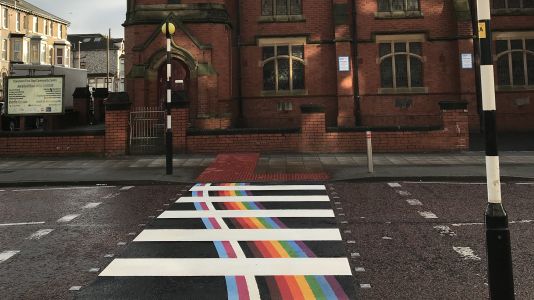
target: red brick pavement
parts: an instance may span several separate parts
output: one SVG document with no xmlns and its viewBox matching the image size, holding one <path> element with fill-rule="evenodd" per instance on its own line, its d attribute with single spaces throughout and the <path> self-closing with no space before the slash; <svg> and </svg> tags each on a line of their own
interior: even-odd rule
<svg viewBox="0 0 534 300">
<path fill-rule="evenodd" d="M 324 181 L 329 179 L 329 175 L 325 172 L 315 173 L 255 173 L 256 166 L 260 155 L 259 153 L 241 153 L 237 154 L 221 154 L 217 156 L 215 161 L 199 175 L 196 181 L 201 182 L 247 182 L 262 181 L 266 182 L 273 181 Z"/>
</svg>

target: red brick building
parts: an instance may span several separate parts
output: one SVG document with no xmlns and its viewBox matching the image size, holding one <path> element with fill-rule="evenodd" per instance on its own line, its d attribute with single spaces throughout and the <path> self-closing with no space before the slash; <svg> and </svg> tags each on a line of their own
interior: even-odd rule
<svg viewBox="0 0 534 300">
<path fill-rule="evenodd" d="M 160 106 L 165 100 L 165 36 L 160 32 L 165 20 L 171 20 L 177 28 L 173 41 L 173 80 L 185 79 L 185 84 L 175 84 L 173 96 L 190 101 L 190 122 L 193 127 L 207 129 L 235 127 L 258 127 L 269 128 L 298 127 L 301 116 L 300 105 L 317 104 L 325 107 L 326 125 L 331 127 L 380 126 L 438 126 L 441 121 L 439 101 L 469 102 L 469 128 L 476 130 L 479 126 L 479 105 L 477 99 L 470 0 L 180 0 L 128 0 L 128 9 L 125 23 L 126 87 L 134 106 Z M 534 129 L 534 5 L 533 0 L 493 0 L 498 122 L 501 131 Z"/>
</svg>

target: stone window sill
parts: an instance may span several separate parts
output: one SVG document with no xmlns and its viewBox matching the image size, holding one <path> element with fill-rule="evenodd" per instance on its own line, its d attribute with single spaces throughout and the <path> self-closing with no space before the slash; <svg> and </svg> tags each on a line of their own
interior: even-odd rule
<svg viewBox="0 0 534 300">
<path fill-rule="evenodd" d="M 530 85 L 531 86 L 496 86 L 496 91 L 501 92 L 515 92 L 528 91 L 532 91 L 534 90 L 534 86 Z"/>
<path fill-rule="evenodd" d="M 426 87 L 414 87 L 410 88 L 380 88 L 378 92 L 380 94 L 423 94 L 428 93 L 428 88 Z"/>
<path fill-rule="evenodd" d="M 278 97 L 297 96 L 301 96 L 308 95 L 308 91 L 306 90 L 295 90 L 291 91 L 262 91 L 261 94 L 262 97 Z"/>
<path fill-rule="evenodd" d="M 274 16 L 261 16 L 258 20 L 259 23 L 278 23 L 297 22 L 305 22 L 306 18 L 302 15 L 276 15 Z"/>
<path fill-rule="evenodd" d="M 514 8 L 512 9 L 493 9 L 491 10 L 492 14 L 497 16 L 500 15 L 521 15 L 530 16 L 534 15 L 534 8 L 528 8 L 522 9 L 518 8 Z"/>
<path fill-rule="evenodd" d="M 394 11 L 390 12 L 376 12 L 375 15 L 375 19 L 396 19 L 423 18 L 423 13 L 420 11 Z"/>
</svg>

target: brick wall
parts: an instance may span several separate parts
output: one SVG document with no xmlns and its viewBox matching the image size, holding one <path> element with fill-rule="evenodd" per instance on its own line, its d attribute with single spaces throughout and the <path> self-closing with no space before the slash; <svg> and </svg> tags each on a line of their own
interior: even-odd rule
<svg viewBox="0 0 534 300">
<path fill-rule="evenodd" d="M 84 154 L 93 155 L 127 155 L 129 132 L 129 103 L 120 103 L 118 104 L 107 105 L 105 130 L 73 131 L 67 131 L 35 132 L 30 131 L 12 132 L 0 132 L 0 155 L 7 156 L 53 156 L 80 155 Z"/>
<path fill-rule="evenodd" d="M 5 133 L 0 134 L 0 155 L 5 156 L 54 156 L 69 155 L 92 154 L 101 154 L 104 150 L 104 137 L 103 132 L 101 134 L 89 135 L 74 135 L 52 136 L 45 136 L 39 133 L 33 134 Z"/>
<path fill-rule="evenodd" d="M 366 148 L 365 130 L 343 131 L 328 131 L 325 125 L 325 112 L 302 112 L 300 132 L 263 132 L 259 131 L 244 133 L 225 131 L 221 132 L 187 133 L 185 123 L 173 125 L 182 131 L 179 135 L 186 136 L 186 151 L 192 153 L 250 152 L 251 151 L 259 152 L 312 153 L 363 152 Z M 373 132 L 373 145 L 375 152 L 414 152 L 437 151 L 454 151 L 467 150 L 469 146 L 468 113 L 464 106 L 460 107 L 452 107 L 441 110 L 441 122 L 442 128 L 437 130 Z M 179 113 L 184 117 L 186 109 Z M 183 150 L 183 144 L 178 149 Z"/>
</svg>

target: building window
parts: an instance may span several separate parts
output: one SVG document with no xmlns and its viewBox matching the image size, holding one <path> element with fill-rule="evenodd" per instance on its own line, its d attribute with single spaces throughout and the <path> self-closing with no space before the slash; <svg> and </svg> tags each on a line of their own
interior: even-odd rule
<svg viewBox="0 0 534 300">
<path fill-rule="evenodd" d="M 21 14 L 17 12 L 16 15 L 16 31 L 20 32 L 21 30 Z"/>
<path fill-rule="evenodd" d="M 263 68 L 263 91 L 269 91 L 281 92 L 285 91 L 290 92 L 296 90 L 303 90 L 305 85 L 304 50 L 304 45 L 278 45 L 276 46 L 267 46 L 262 48 L 263 54 L 263 60 L 262 64 Z"/>
<path fill-rule="evenodd" d="M 33 32 L 38 32 L 38 18 L 34 16 L 33 19 L 33 26 L 32 28 Z"/>
<path fill-rule="evenodd" d="M 262 0 L 262 15 L 265 16 L 288 15 L 302 15 L 302 0 Z"/>
<path fill-rule="evenodd" d="M 2 59 L 6 61 L 8 60 L 8 41 L 7 39 L 3 39 L 2 42 Z"/>
<path fill-rule="evenodd" d="M 9 13 L 7 8 L 3 8 L 2 11 L 2 25 L 4 29 L 8 29 L 9 25 Z"/>
<path fill-rule="evenodd" d="M 28 29 L 27 17 L 28 16 L 24 15 L 22 21 L 23 25 L 23 29 L 26 30 Z"/>
<path fill-rule="evenodd" d="M 534 38 L 530 39 L 526 39 L 522 39 L 496 40 L 497 67 L 498 87 L 524 88 L 534 88 Z"/>
<path fill-rule="evenodd" d="M 56 51 L 56 64 L 59 65 L 63 65 L 64 59 L 64 49 L 62 48 L 57 48 Z"/>
<path fill-rule="evenodd" d="M 31 61 L 29 61 L 33 64 L 39 64 L 40 60 L 39 56 L 40 52 L 40 42 L 38 41 L 32 41 L 31 44 Z"/>
<path fill-rule="evenodd" d="M 534 8 L 534 0 L 492 0 L 492 8 L 495 9 L 519 9 Z"/>
<path fill-rule="evenodd" d="M 395 89 L 423 87 L 423 69 L 422 46 L 422 42 L 403 42 L 379 43 L 380 70 L 381 78 L 381 87 L 385 89 Z"/>
<path fill-rule="evenodd" d="M 58 35 L 57 37 L 61 39 L 63 36 L 62 29 L 62 25 L 60 24 L 58 24 Z"/>
<path fill-rule="evenodd" d="M 23 43 L 22 39 L 13 39 L 11 45 L 12 43 L 12 60 L 16 62 L 20 62 L 22 61 L 23 49 Z"/>
<path fill-rule="evenodd" d="M 49 35 L 49 23 L 48 25 L 49 21 L 48 20 L 44 20 L 44 33 L 45 35 Z"/>
<path fill-rule="evenodd" d="M 403 12 L 418 11 L 420 10 L 419 1 L 420 0 L 378 0 L 378 11 L 381 12 Z"/>
</svg>

